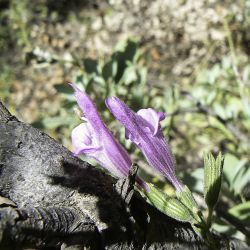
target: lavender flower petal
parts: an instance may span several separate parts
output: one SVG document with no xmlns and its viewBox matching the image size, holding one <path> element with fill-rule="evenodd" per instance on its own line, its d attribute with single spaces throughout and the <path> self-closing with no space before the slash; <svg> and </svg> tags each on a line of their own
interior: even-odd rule
<svg viewBox="0 0 250 250">
<path fill-rule="evenodd" d="M 143 123 L 149 128 L 151 133 L 153 133 L 153 135 L 156 135 L 160 129 L 160 125 L 159 122 L 165 119 L 165 114 L 162 112 L 157 112 L 153 109 L 151 108 L 147 108 L 149 109 L 140 109 L 137 113 L 141 118 L 142 116 L 141 122 Z"/>
<path fill-rule="evenodd" d="M 136 114 L 129 108 L 120 100 L 116 97 L 111 97 L 106 100 L 106 105 L 116 118 L 125 128 L 126 137 L 128 138 L 138 146 L 143 153 L 149 164 L 157 170 L 171 182 L 178 191 L 182 190 L 182 183 L 178 179 L 175 173 L 175 163 L 170 148 L 165 139 L 162 132 L 160 125 L 160 121 L 164 119 L 165 117 L 163 113 L 154 111 L 153 109 L 145 109 L 141 110 Z"/>
</svg>

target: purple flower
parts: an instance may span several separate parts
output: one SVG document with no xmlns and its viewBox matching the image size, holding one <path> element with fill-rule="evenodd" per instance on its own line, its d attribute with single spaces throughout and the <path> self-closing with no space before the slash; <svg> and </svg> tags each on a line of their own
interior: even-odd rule
<svg viewBox="0 0 250 250">
<path fill-rule="evenodd" d="M 108 170 L 117 177 L 122 178 L 128 176 L 131 165 L 132 167 L 132 162 L 128 154 L 125 150 L 114 138 L 112 134 L 105 125 L 100 117 L 94 104 L 88 95 L 84 92 L 77 88 L 77 86 L 73 84 L 69 84 L 74 88 L 75 92 L 75 96 L 78 104 L 84 114 L 84 119 L 86 122 L 81 124 L 72 130 L 72 143 L 74 147 L 74 151 L 75 155 L 85 154 L 90 157 L 95 159 L 102 166 Z M 147 185 L 143 180 L 136 176 L 136 182 L 143 188 L 147 191 L 149 189 Z"/>
<path fill-rule="evenodd" d="M 105 125 L 100 117 L 94 104 L 88 95 L 84 92 L 78 89 L 76 85 L 70 84 L 75 90 L 75 96 L 78 104 L 84 114 L 84 119 L 86 122 L 81 124 L 72 130 L 72 142 L 75 150 L 74 151 L 75 155 L 85 154 L 99 162 L 101 166 L 102 166 L 108 170 L 113 174 L 118 177 L 124 177 L 128 175 L 132 162 L 128 154 L 125 150 L 114 138 L 112 134 Z"/>
<path fill-rule="evenodd" d="M 175 173 L 175 162 L 173 157 L 169 146 L 165 139 L 161 129 L 160 123 L 165 117 L 164 113 L 156 111 L 150 108 L 146 109 L 142 109 L 135 113 L 129 108 L 120 100 L 116 97 L 111 97 L 106 100 L 106 104 L 109 109 L 120 123 L 125 127 L 126 138 L 130 139 L 134 143 L 138 146 L 143 153 L 150 165 L 160 172 L 164 176 L 173 184 L 177 191 L 181 191 L 183 187 L 182 183 L 178 179 Z"/>
</svg>

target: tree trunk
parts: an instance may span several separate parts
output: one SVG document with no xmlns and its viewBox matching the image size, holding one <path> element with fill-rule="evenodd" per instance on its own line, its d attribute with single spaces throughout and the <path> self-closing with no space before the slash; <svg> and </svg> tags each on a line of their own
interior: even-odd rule
<svg viewBox="0 0 250 250">
<path fill-rule="evenodd" d="M 8 112 L 0 101 L 0 234 L 0 249 L 84 249 L 207 249 L 204 242 L 192 229 L 188 223 L 181 223 L 166 216 L 145 202 L 135 190 L 133 193 L 133 186 L 128 179 L 117 181 L 109 175 L 74 157 L 70 151 L 44 133 L 18 120 Z M 244 243 L 236 240 L 230 240 L 221 236 L 216 236 L 221 248 L 231 247 L 237 249 L 245 247 Z M 129 199 L 124 198 L 128 194 Z"/>
</svg>

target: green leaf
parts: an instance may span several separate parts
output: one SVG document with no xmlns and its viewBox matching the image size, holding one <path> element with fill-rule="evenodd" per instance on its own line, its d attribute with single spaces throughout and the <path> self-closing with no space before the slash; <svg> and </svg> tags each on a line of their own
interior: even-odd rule
<svg viewBox="0 0 250 250">
<path fill-rule="evenodd" d="M 117 73 L 117 62 L 114 60 L 112 60 L 108 62 L 103 66 L 102 73 L 102 75 L 106 82 L 107 81 L 110 79 L 114 79 Z"/>
<path fill-rule="evenodd" d="M 131 66 L 127 67 L 124 73 L 124 81 L 125 85 L 128 85 L 137 80 L 137 76 L 135 68 L 132 64 Z"/>
<path fill-rule="evenodd" d="M 241 240 L 245 240 L 246 239 L 244 234 L 242 233 L 236 228 L 230 224 L 226 222 L 222 219 L 218 217 L 214 217 L 214 223 L 212 224 L 212 228 L 213 230 L 225 235 L 227 235 L 229 237 L 233 237 Z"/>
<path fill-rule="evenodd" d="M 246 160 L 246 159 L 239 160 L 237 157 L 231 154 L 226 154 L 225 156 L 223 174 L 224 172 L 224 177 L 230 189 L 234 191 L 236 194 L 235 189 L 239 190 L 238 187 L 239 182 L 238 181 L 236 186 L 236 178 L 238 179 L 237 177 L 240 173 L 242 168 L 244 168 L 247 161 Z"/>
<path fill-rule="evenodd" d="M 72 104 L 66 107 L 70 107 L 73 106 L 71 105 L 76 103 L 75 101 L 74 92 L 73 88 L 68 84 L 66 83 L 62 83 L 64 84 L 58 84 L 54 85 L 54 87 L 57 91 L 57 92 L 61 94 L 66 102 L 69 102 Z M 63 106 L 64 108 L 67 106 Z M 70 103 L 66 103 L 68 104 Z"/>
<path fill-rule="evenodd" d="M 187 183 L 189 187 L 191 187 L 192 190 L 197 193 L 203 194 L 204 172 L 204 168 L 198 168 L 196 169 L 190 173 L 186 172 L 181 173 L 181 175 L 180 176 L 184 183 Z"/>
<path fill-rule="evenodd" d="M 128 63 L 130 62 L 134 62 L 138 49 L 138 44 L 134 41 L 130 40 L 129 39 L 125 45 L 125 46 L 118 51 L 112 54 L 112 60 L 115 60 L 117 63 L 117 73 L 115 77 L 115 82 L 118 83 L 121 79 L 123 76 L 123 75 Z"/>
<path fill-rule="evenodd" d="M 98 62 L 96 60 L 89 58 L 85 58 L 83 62 L 84 62 L 84 67 L 86 71 L 86 72 L 90 74 L 95 73 L 97 74 L 98 72 L 97 68 L 98 66 Z"/>
<path fill-rule="evenodd" d="M 243 190 L 250 182 L 250 169 L 248 165 L 244 165 L 238 172 L 234 179 L 233 185 L 233 189 L 235 194 L 241 194 Z"/>
<path fill-rule="evenodd" d="M 53 87 L 60 93 L 66 94 L 70 94 L 73 95 L 73 91 L 72 87 L 68 84 L 64 83 L 66 84 L 58 84 Z"/>
<path fill-rule="evenodd" d="M 247 201 L 231 208 L 228 212 L 232 215 L 236 217 L 236 218 L 240 220 L 246 225 L 250 225 L 250 201 Z"/>
<path fill-rule="evenodd" d="M 208 153 L 204 158 L 204 195 L 206 203 L 209 209 L 212 210 L 216 203 L 217 202 L 221 186 L 221 181 L 223 162 L 223 157 L 221 153 L 217 156 L 216 160 L 211 153 Z"/>
<path fill-rule="evenodd" d="M 67 116 L 63 115 L 61 115 L 53 117 L 46 117 L 42 119 L 42 123 L 43 127 L 49 129 L 53 129 L 64 126 L 70 126 L 77 123 L 76 122 L 77 120 L 75 115 L 73 114 L 69 115 L 69 113 Z"/>
<path fill-rule="evenodd" d="M 175 198 L 170 197 L 168 196 L 162 191 L 155 187 L 151 184 L 147 184 L 150 186 L 150 191 L 145 193 L 147 197 L 149 202 L 162 212 L 170 217 L 180 221 L 193 223 L 194 220 L 188 208 L 183 205 L 180 201 Z"/>
<path fill-rule="evenodd" d="M 148 72 L 146 67 L 144 67 L 139 70 L 139 74 L 140 80 L 138 81 L 142 84 L 145 84 L 147 81 L 147 74 Z"/>
</svg>

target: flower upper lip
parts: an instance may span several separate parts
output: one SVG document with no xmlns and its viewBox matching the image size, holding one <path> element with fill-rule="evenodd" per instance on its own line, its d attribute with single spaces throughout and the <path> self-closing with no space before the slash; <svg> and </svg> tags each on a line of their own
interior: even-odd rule
<svg viewBox="0 0 250 250">
<path fill-rule="evenodd" d="M 101 118 L 99 114 L 96 109 L 95 105 L 94 104 L 90 98 L 85 92 L 80 90 L 75 84 L 69 83 L 73 88 L 75 91 L 75 95 L 77 102 L 79 106 L 83 112 L 86 119 L 92 126 L 96 131 L 102 131 L 103 127 L 105 127 L 104 123 L 103 123 Z"/>
</svg>

